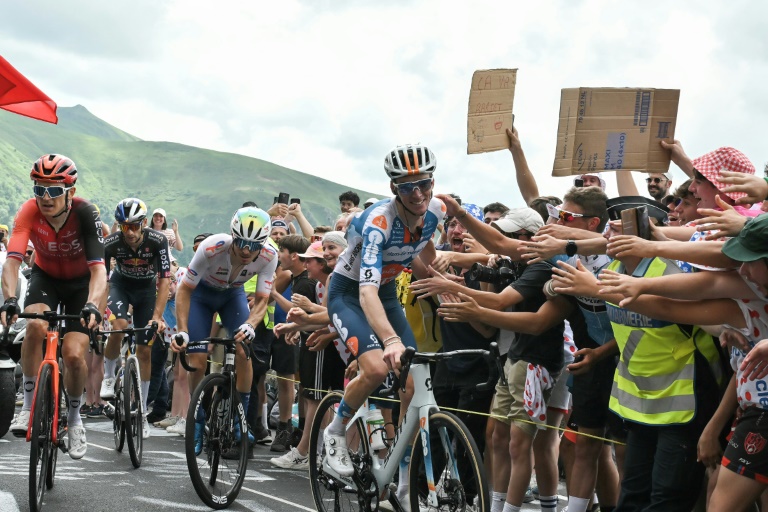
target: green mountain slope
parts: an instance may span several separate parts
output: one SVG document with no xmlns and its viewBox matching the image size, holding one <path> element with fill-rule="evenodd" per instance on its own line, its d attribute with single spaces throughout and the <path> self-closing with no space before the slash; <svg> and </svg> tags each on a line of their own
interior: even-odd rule
<svg viewBox="0 0 768 512">
<path fill-rule="evenodd" d="M 0 182 L 0 223 L 10 223 L 20 204 L 32 196 L 29 169 L 36 158 L 43 154 L 55 152 L 67 155 L 75 161 L 80 172 L 77 194 L 98 204 L 106 223 L 112 224 L 114 207 L 121 198 L 134 196 L 143 199 L 151 210 L 160 206 L 167 211 L 169 220 L 178 219 L 185 249 L 181 259 L 186 262 L 191 255 L 191 239 L 200 232 L 227 232 L 231 215 L 245 201 L 250 200 L 265 208 L 270 205 L 281 190 L 301 199 L 304 213 L 313 225 L 332 224 L 338 213 L 338 195 L 349 187 L 283 167 L 263 160 L 172 143 L 143 141 L 108 124 L 94 116 L 83 107 L 59 108 L 60 125 L 50 125 L 0 110 L 0 165 L 4 177 Z M 363 200 L 373 194 L 355 189 Z"/>
</svg>

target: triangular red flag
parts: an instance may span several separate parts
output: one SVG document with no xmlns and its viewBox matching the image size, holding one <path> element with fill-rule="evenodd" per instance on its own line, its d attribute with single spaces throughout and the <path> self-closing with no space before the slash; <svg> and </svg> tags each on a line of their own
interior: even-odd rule
<svg viewBox="0 0 768 512">
<path fill-rule="evenodd" d="M 58 119 L 56 114 L 57 104 L 46 95 L 7 62 L 4 58 L 0 55 L 0 108 L 15 113 L 57 125 Z"/>
</svg>

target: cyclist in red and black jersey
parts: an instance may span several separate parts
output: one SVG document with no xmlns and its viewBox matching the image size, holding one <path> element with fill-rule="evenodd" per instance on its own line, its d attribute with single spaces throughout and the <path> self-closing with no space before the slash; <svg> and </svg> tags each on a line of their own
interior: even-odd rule
<svg viewBox="0 0 768 512">
<path fill-rule="evenodd" d="M 108 306 L 115 316 L 113 327 L 116 331 L 128 328 L 128 308 L 133 305 L 133 323 L 137 328 L 157 321 L 159 332 L 164 329 L 163 314 L 167 300 L 170 281 L 169 243 L 164 234 L 146 227 L 147 219 L 147 208 L 144 202 L 135 198 L 127 198 L 118 203 L 114 214 L 119 229 L 105 239 L 105 258 L 108 272 L 113 258 L 117 262 L 109 279 L 109 291 Z M 149 426 L 146 418 L 147 400 L 150 385 L 152 344 L 155 340 L 145 331 L 136 337 L 142 398 L 144 407 L 143 432 L 144 439 L 149 437 Z M 100 393 L 102 399 L 114 398 L 115 375 L 122 337 L 118 332 L 109 336 L 105 350 L 105 373 Z"/>
<path fill-rule="evenodd" d="M 29 240 L 33 244 L 36 254 L 25 299 L 25 313 L 38 313 L 56 309 L 61 305 L 68 314 L 81 312 L 83 319 L 80 324 L 66 324 L 62 345 L 62 357 L 66 368 L 64 382 L 69 397 L 68 426 L 68 452 L 73 459 L 82 458 L 86 451 L 86 438 L 80 415 L 80 408 L 87 375 L 85 356 L 88 345 L 88 330 L 100 325 L 106 290 L 106 271 L 104 263 L 104 245 L 101 222 L 98 209 L 86 200 L 74 197 L 77 168 L 72 160 L 62 155 L 51 154 L 40 157 L 34 164 L 30 176 L 34 183 L 33 190 L 35 197 L 22 204 L 15 218 L 7 259 L 3 267 L 2 289 L 7 301 L 0 307 L 0 320 L 4 324 L 20 312 L 15 294 L 18 272 Z M 38 368 L 42 360 L 42 343 L 47 327 L 47 322 L 35 320 L 27 323 L 26 337 L 22 347 L 22 361 L 24 398 L 22 409 L 11 426 L 12 433 L 20 437 L 27 432 Z"/>
</svg>

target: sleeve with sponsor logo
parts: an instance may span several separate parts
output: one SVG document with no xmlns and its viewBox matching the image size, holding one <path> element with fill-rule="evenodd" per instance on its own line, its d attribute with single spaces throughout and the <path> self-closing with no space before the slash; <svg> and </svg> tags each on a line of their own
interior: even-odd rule
<svg viewBox="0 0 768 512">
<path fill-rule="evenodd" d="M 275 255 L 265 266 L 259 273 L 255 291 L 255 295 L 269 296 L 271 292 L 273 285 L 276 268 L 278 263 L 278 259 Z"/>
<path fill-rule="evenodd" d="M 153 232 L 149 235 L 157 241 L 157 246 L 158 248 L 156 252 L 154 266 L 157 271 L 157 278 L 170 278 L 171 274 L 169 252 L 169 241 L 161 232 Z"/>
<path fill-rule="evenodd" d="M 100 264 L 104 265 L 104 244 L 103 227 L 99 212 L 96 206 L 88 202 L 84 202 L 77 210 L 77 214 L 81 229 L 81 235 L 84 243 L 86 260 L 89 266 Z"/>
<path fill-rule="evenodd" d="M 389 228 L 390 219 L 383 215 L 378 215 L 369 220 L 363 228 L 362 235 L 362 248 L 361 253 L 359 282 L 361 287 L 370 285 L 379 287 L 381 283 L 383 264 L 383 257 L 384 245 Z"/>
<path fill-rule="evenodd" d="M 34 215 L 37 211 L 37 207 L 34 199 L 30 199 L 20 207 L 15 217 L 11 235 L 7 248 L 8 253 L 7 257 L 22 261 L 27 248 L 27 244 L 30 238 L 31 227 Z"/>
</svg>

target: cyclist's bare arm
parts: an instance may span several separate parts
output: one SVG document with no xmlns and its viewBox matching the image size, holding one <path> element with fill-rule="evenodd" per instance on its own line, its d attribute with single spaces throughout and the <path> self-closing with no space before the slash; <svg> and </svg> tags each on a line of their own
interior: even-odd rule
<svg viewBox="0 0 768 512">
<path fill-rule="evenodd" d="M 183 280 L 178 284 L 176 298 L 176 305 L 177 327 L 178 332 L 188 332 L 188 325 L 189 311 L 192 293 L 194 292 L 194 288 L 191 287 Z"/>
<path fill-rule="evenodd" d="M 152 320 L 157 321 L 162 320 L 163 315 L 167 302 L 170 285 L 170 278 L 159 278 L 158 281 L 157 295 Z"/>
<path fill-rule="evenodd" d="M 20 261 L 14 258 L 7 258 L 3 265 L 2 278 L 2 289 L 3 297 L 7 298 L 16 296 L 16 292 L 18 280 L 18 274 L 21 263 Z"/>
</svg>

